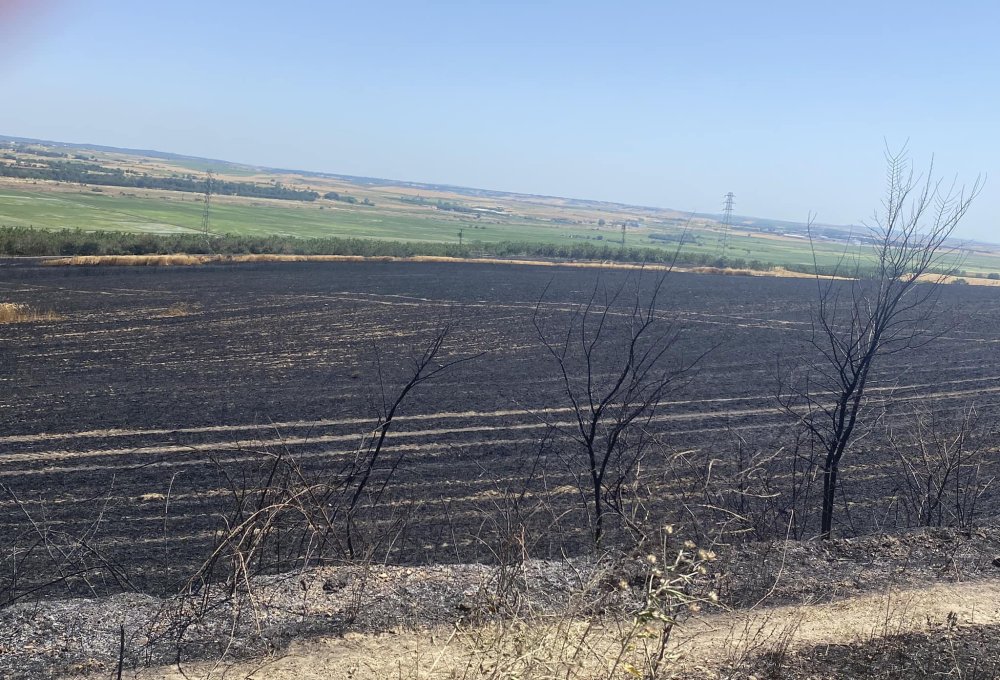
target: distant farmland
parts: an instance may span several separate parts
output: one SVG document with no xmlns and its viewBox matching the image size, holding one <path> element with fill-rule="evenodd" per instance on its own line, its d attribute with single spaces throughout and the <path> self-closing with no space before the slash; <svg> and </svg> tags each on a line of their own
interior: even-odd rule
<svg viewBox="0 0 1000 680">
<path fill-rule="evenodd" d="M 528 243 L 620 245 L 623 223 L 627 246 L 674 250 L 682 240 L 684 252 L 803 268 L 813 264 L 813 256 L 801 225 L 755 219 L 742 224 L 738 218 L 723 247 L 722 226 L 711 217 L 695 216 L 672 210 L 400 182 L 262 169 L 217 161 L 160 155 L 148 158 L 135 152 L 71 149 L 61 146 L 7 144 L 6 153 L 0 147 L 0 225 L 56 229 L 107 230 L 163 234 L 202 232 L 206 171 L 213 170 L 217 182 L 302 195 L 319 196 L 313 200 L 281 200 L 230 195 L 212 196 L 209 220 L 211 232 L 258 236 L 321 237 L 353 237 L 441 244 L 513 241 Z M 847 243 L 849 232 L 844 228 L 820 227 L 815 260 L 824 267 L 865 250 L 862 245 Z M 958 253 L 963 269 L 978 273 L 1000 272 L 1000 254 L 987 246 Z M 192 190 L 182 191 L 107 185 L 106 181 L 141 182 L 149 184 L 183 183 Z M 53 181 L 43 177 L 66 176 L 67 169 L 79 168 L 73 176 L 80 181 Z M 5 166 L 11 174 L 38 174 L 41 179 L 2 177 Z M 96 174 L 86 168 L 100 168 L 111 175 Z"/>
</svg>

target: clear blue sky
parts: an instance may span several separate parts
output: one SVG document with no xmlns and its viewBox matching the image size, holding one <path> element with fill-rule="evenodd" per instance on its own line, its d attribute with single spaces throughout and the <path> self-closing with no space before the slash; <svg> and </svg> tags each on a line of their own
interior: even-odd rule
<svg viewBox="0 0 1000 680">
<path fill-rule="evenodd" d="M 869 216 L 881 197 L 883 143 L 908 144 L 919 166 L 936 154 L 938 171 L 969 184 L 979 172 L 994 176 L 960 230 L 963 236 L 1000 241 L 1000 137 L 997 126 L 1000 97 L 1000 2 L 544 2 L 349 2 L 0 0 L 0 134 L 145 148 L 266 165 L 627 202 L 698 211 L 719 211 L 724 192 L 734 191 L 739 214 L 801 220 L 812 210 L 821 222 L 857 223 Z"/>
</svg>

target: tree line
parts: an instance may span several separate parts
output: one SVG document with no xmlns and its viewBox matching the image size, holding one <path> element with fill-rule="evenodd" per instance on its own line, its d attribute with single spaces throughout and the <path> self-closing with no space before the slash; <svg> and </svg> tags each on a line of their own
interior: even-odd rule
<svg viewBox="0 0 1000 680">
<path fill-rule="evenodd" d="M 119 168 L 111 168 L 91 163 L 48 161 L 43 164 L 0 164 L 0 177 L 82 183 L 95 185 L 201 193 L 207 189 L 205 180 L 177 177 L 164 177 L 133 173 Z M 293 189 L 280 185 L 263 185 L 247 182 L 236 182 L 214 179 L 211 183 L 212 194 L 288 200 L 315 201 L 319 196 L 318 192 Z"/>
<path fill-rule="evenodd" d="M 765 271 L 774 268 L 772 264 L 703 253 L 687 253 L 647 247 L 622 248 L 615 244 L 574 243 L 570 244 L 535 243 L 514 241 L 458 243 L 411 242 L 339 237 L 303 238 L 284 236 L 250 236 L 231 234 L 156 234 L 110 231 L 91 232 L 78 229 L 48 230 L 19 226 L 0 226 L 0 256 L 142 255 L 188 253 L 193 254 L 274 254 L 383 256 L 406 257 L 421 255 L 454 257 L 539 258 L 562 260 L 583 260 L 716 267 Z"/>
</svg>

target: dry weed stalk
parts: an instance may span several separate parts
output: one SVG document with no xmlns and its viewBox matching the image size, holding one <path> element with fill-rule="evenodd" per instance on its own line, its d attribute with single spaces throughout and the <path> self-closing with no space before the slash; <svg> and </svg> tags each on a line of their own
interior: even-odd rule
<svg viewBox="0 0 1000 680">
<path fill-rule="evenodd" d="M 670 647 L 671 636 L 679 622 L 718 598 L 707 586 L 708 565 L 716 555 L 688 541 L 678 544 L 672 537 L 672 526 L 659 531 L 659 542 L 629 557 L 621 553 L 606 553 L 587 570 L 579 571 L 578 585 L 563 605 L 552 611 L 535 610 L 532 606 L 506 610 L 501 617 L 460 622 L 448 644 L 460 644 L 468 663 L 461 678 L 553 678 L 580 679 L 631 677 L 653 680 L 665 673 L 676 657 Z"/>
<path fill-rule="evenodd" d="M 801 617 L 794 617 L 787 620 L 777 619 L 770 614 L 764 614 L 759 616 L 747 615 L 742 625 L 732 628 L 724 644 L 721 674 L 723 678 L 738 677 L 745 677 L 749 668 L 759 671 L 764 678 L 776 680 L 784 676 L 784 671 L 789 661 L 791 648 L 801 625 Z"/>
</svg>

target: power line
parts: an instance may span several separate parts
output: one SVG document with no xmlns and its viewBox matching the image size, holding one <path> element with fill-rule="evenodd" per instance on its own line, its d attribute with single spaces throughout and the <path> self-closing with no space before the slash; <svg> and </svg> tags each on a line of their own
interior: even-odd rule
<svg viewBox="0 0 1000 680">
<path fill-rule="evenodd" d="M 721 244 L 722 255 L 725 256 L 729 243 L 729 236 L 732 225 L 732 216 L 734 204 L 734 196 L 733 192 L 729 192 L 724 196 L 723 217 L 723 234 Z"/>
<path fill-rule="evenodd" d="M 209 169 L 205 182 L 204 205 L 203 209 L 202 230 L 204 235 L 208 236 L 210 229 L 210 204 L 214 181 L 213 173 Z"/>
</svg>

